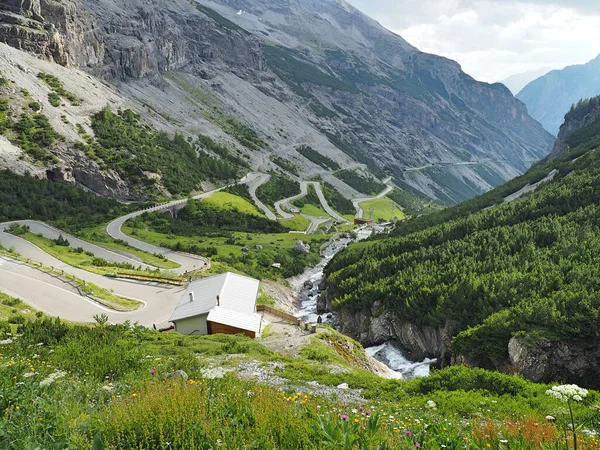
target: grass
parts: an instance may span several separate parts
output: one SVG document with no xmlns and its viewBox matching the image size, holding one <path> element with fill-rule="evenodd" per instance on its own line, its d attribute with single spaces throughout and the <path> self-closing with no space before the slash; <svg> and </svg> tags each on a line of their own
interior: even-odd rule
<svg viewBox="0 0 600 450">
<path fill-rule="evenodd" d="M 217 256 L 226 256 L 231 253 L 237 256 L 241 256 L 246 253 L 242 251 L 242 247 L 254 247 L 259 244 L 266 250 L 274 249 L 277 250 L 284 250 L 291 249 L 298 239 L 298 235 L 293 233 L 262 234 L 258 233 L 232 232 L 230 237 L 208 236 L 189 237 L 179 236 L 171 238 L 186 244 L 195 244 L 206 245 L 212 247 L 216 247 L 218 251 Z M 159 245 L 170 237 L 166 235 L 148 230 L 134 229 L 126 225 L 123 228 L 123 232 L 136 238 L 155 245 Z M 301 238 L 306 242 L 310 244 L 314 243 L 319 245 L 328 239 L 330 236 L 318 235 L 311 235 Z M 231 242 L 232 239 L 236 243 L 227 243 L 226 241 Z"/>
<path fill-rule="evenodd" d="M 363 218 L 367 219 L 371 218 L 370 210 L 373 209 L 373 221 L 381 221 L 402 220 L 406 218 L 406 215 L 394 201 L 386 197 L 381 198 L 360 203 L 360 206 L 363 210 Z M 393 208 L 393 216 L 392 213 L 392 206 Z"/>
<path fill-rule="evenodd" d="M 329 217 L 329 216 L 325 211 L 318 207 L 314 205 L 306 203 L 302 208 L 301 211 L 302 213 L 310 216 L 319 217 Z"/>
<path fill-rule="evenodd" d="M 263 213 L 257 209 L 257 207 L 246 199 L 239 196 L 224 192 L 217 192 L 206 198 L 202 202 L 217 209 L 233 209 L 246 214 L 250 214 L 264 217 Z"/>
<path fill-rule="evenodd" d="M 86 229 L 78 233 L 78 237 L 89 242 L 114 251 L 128 254 L 139 258 L 142 263 L 162 269 L 175 269 L 181 267 L 178 263 L 167 259 L 161 255 L 153 254 L 136 248 L 131 246 L 126 242 L 114 239 L 107 234 L 105 225 L 101 225 L 93 229 Z"/>
<path fill-rule="evenodd" d="M 129 324 L 114 326 L 75 326 L 44 318 L 21 325 L 15 337 L 11 325 L 0 321 L 0 381 L 0 433 L 8 448 L 151 450 L 157 449 L 204 450 L 209 448 L 246 449 L 391 449 L 440 448 L 530 450 L 564 450 L 570 447 L 565 442 L 564 404 L 544 394 L 548 386 L 529 382 L 517 377 L 463 367 L 453 367 L 432 373 L 430 378 L 408 381 L 384 380 L 359 368 L 365 352 L 356 343 L 330 330 L 319 329 L 317 336 L 294 357 L 277 354 L 245 336 L 185 336 L 140 329 Z M 574 405 L 575 422 L 590 430 L 599 427 L 600 420 L 594 407 L 599 393 L 591 391 L 585 401 Z M 273 387 L 250 380 L 241 368 L 249 363 L 280 378 L 281 386 Z M 578 442 L 580 450 L 600 449 L 598 438 L 580 433 Z M 183 369 L 190 378 L 186 380 L 169 378 L 165 374 Z M 343 381 L 350 385 L 348 392 L 334 388 Z M 544 419 L 549 413 L 556 417 L 555 422 Z M 355 388 L 364 389 L 357 398 Z M 319 381 L 317 388 L 307 381 Z"/>
<path fill-rule="evenodd" d="M 37 246 L 50 255 L 67 264 L 87 271 L 101 275 L 111 275 L 117 273 L 139 276 L 143 277 L 149 275 L 160 277 L 166 280 L 179 280 L 180 278 L 175 274 L 168 271 L 160 271 L 142 270 L 136 269 L 127 264 L 122 265 L 103 260 L 89 253 L 77 251 L 69 246 L 57 245 L 54 241 L 43 236 L 29 232 L 19 235 L 23 238 Z"/>
<path fill-rule="evenodd" d="M 296 216 L 292 219 L 280 221 L 281 224 L 289 228 L 294 231 L 305 231 L 310 223 L 310 220 L 305 217 L 301 216 Z"/>
</svg>

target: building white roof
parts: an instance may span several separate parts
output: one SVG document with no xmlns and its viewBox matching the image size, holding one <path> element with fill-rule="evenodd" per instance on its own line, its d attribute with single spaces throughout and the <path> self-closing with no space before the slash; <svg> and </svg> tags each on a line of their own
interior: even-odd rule
<svg viewBox="0 0 600 450">
<path fill-rule="evenodd" d="M 222 274 L 195 281 L 189 284 L 188 288 L 184 294 L 169 320 L 173 322 L 209 313 L 217 304 L 217 295 L 220 300 L 220 307 L 226 310 L 248 315 L 254 315 L 260 281 L 252 278 L 228 272 Z M 193 293 L 194 300 L 190 302 L 190 293 Z"/>
<path fill-rule="evenodd" d="M 242 313 L 217 306 L 212 309 L 208 314 L 207 321 L 221 324 L 244 330 L 252 331 L 258 334 L 260 332 L 261 322 L 261 316 L 255 313 L 251 314 Z"/>
</svg>

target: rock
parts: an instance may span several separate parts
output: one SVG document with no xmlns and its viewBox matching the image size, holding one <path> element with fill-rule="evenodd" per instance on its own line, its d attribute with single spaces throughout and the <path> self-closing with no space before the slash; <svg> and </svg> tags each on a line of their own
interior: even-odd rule
<svg viewBox="0 0 600 450">
<path fill-rule="evenodd" d="M 559 380 L 563 382 L 596 388 L 600 388 L 600 381 L 597 375 L 600 371 L 600 348 L 596 345 L 581 341 L 568 342 L 541 338 L 533 339 L 527 336 L 513 336 L 508 343 L 508 370 L 516 371 L 532 381 L 543 383 Z"/>
<path fill-rule="evenodd" d="M 327 312 L 327 310 L 326 297 L 323 295 L 319 295 L 317 298 L 317 313 L 320 314 Z"/>
<path fill-rule="evenodd" d="M 166 378 L 172 378 L 177 379 L 179 378 L 183 380 L 188 380 L 188 375 L 185 371 L 181 370 L 174 370 L 176 371 L 166 373 Z"/>
<path fill-rule="evenodd" d="M 255 246 L 256 250 L 261 251 L 262 251 L 264 247 L 261 245 L 257 245 Z"/>
<path fill-rule="evenodd" d="M 308 255 L 310 251 L 310 245 L 306 243 L 305 244 L 302 240 L 298 240 L 294 245 L 293 250 L 297 253 L 303 255 Z M 311 282 L 311 286 L 312 288 L 312 284 Z"/>
<path fill-rule="evenodd" d="M 312 289 L 313 287 L 313 282 L 309 280 L 307 280 L 303 283 L 303 287 L 307 289 Z"/>
<path fill-rule="evenodd" d="M 249 251 L 248 247 L 242 247 L 241 251 L 245 253 L 248 253 Z"/>
<path fill-rule="evenodd" d="M 349 389 L 349 385 L 346 383 L 342 383 L 337 386 L 338 389 L 342 389 L 344 390 Z"/>
</svg>

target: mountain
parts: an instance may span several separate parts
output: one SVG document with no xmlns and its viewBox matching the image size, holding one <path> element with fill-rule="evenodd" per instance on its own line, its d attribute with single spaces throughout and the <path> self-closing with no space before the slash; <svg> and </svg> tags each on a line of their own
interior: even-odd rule
<svg viewBox="0 0 600 450">
<path fill-rule="evenodd" d="M 358 195 L 357 191 L 295 150 L 307 144 L 343 167 L 382 177 L 389 175 L 448 205 L 470 198 L 524 172 L 532 162 L 541 159 L 551 150 L 552 138 L 527 113 L 526 109 L 502 84 L 483 84 L 466 75 L 454 61 L 423 53 L 343 1 L 286 0 L 268 1 L 227 0 L 197 3 L 181 0 L 66 0 L 30 1 L 10 0 L 0 4 L 0 41 L 66 67 L 64 71 L 45 66 L 47 73 L 60 73 L 59 79 L 68 80 L 68 73 L 79 73 L 81 106 L 65 105 L 65 109 L 90 116 L 98 112 L 97 102 L 87 101 L 86 93 L 101 85 L 113 94 L 113 104 L 132 108 L 141 121 L 163 131 L 194 137 L 201 134 L 227 146 L 232 156 L 258 170 L 283 170 L 274 161 L 296 164 L 301 178 L 319 175 L 347 196 Z M 129 173 L 100 150 L 94 159 L 74 143 L 82 137 L 67 136 L 63 146 L 74 156 L 68 159 L 56 156 L 65 170 L 75 163 L 91 167 L 87 172 L 73 171 L 75 181 L 95 191 L 109 177 L 120 187 L 118 198 L 132 198 L 174 193 L 160 182 L 161 168 L 151 164 L 132 184 Z M 64 111 L 51 108 L 40 83 L 37 100 L 52 123 L 59 124 Z M 6 55 L 2 67 L 34 73 L 9 51 L 2 51 Z M 195 148 L 220 159 L 210 148 L 194 141 Z M 86 120 L 82 125 L 93 142 L 95 131 Z M 140 193 L 139 186 L 154 186 Z M 50 170 L 58 163 L 45 162 Z"/>
<path fill-rule="evenodd" d="M 546 130 L 556 136 L 567 112 L 572 105 L 583 99 L 593 97 L 600 94 L 600 55 L 586 64 L 569 66 L 562 70 L 554 70 L 528 84 L 515 96 L 526 104 L 530 115 L 540 122 Z"/>
<path fill-rule="evenodd" d="M 395 339 L 414 359 L 439 358 L 443 364 L 465 364 L 510 372 L 517 371 L 536 382 L 563 381 L 599 387 L 600 336 L 594 324 L 600 317 L 599 274 L 600 170 L 600 97 L 583 103 L 568 114 L 560 136 L 569 146 L 568 151 L 556 154 L 556 158 L 532 169 L 527 174 L 475 199 L 426 217 L 414 219 L 398 225 L 392 236 L 358 244 L 338 254 L 326 268 L 328 305 L 338 311 L 342 331 L 369 346 Z"/>
<path fill-rule="evenodd" d="M 548 73 L 551 69 L 547 67 L 536 69 L 521 73 L 512 75 L 500 82 L 503 84 L 516 96 L 526 85 L 540 77 Z"/>
</svg>

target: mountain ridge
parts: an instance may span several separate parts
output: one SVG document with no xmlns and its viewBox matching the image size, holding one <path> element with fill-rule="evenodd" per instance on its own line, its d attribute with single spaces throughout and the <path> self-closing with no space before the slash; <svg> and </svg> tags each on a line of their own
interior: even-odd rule
<svg viewBox="0 0 600 450">
<path fill-rule="evenodd" d="M 171 119 L 168 129 L 193 134 L 211 131 L 251 159 L 254 170 L 278 170 L 269 157 L 273 153 L 301 166 L 303 178 L 318 174 L 348 196 L 358 194 L 329 172 L 318 170 L 295 152 L 296 147 L 308 143 L 327 156 L 381 176 L 387 173 L 438 200 L 452 204 L 490 189 L 501 180 L 509 180 L 549 153 L 551 139 L 502 85 L 481 84 L 462 72 L 456 62 L 423 53 L 344 2 L 282 1 L 273 3 L 237 1 L 191 3 L 183 0 L 155 1 L 88 0 L 32 1 L 29 9 L 18 9 L 14 0 L 4 7 L 0 39 L 64 65 L 76 65 L 113 83 L 123 95 Z M 266 145 L 261 149 L 248 148 L 227 131 L 229 117 L 255 132 Z M 314 28 L 306 32 L 289 24 L 299 18 Z M 273 45 L 273 40 L 291 45 L 296 47 Z M 263 28 L 255 30 L 247 25 L 248 21 Z M 76 33 L 86 27 L 88 32 Z"/>
</svg>

